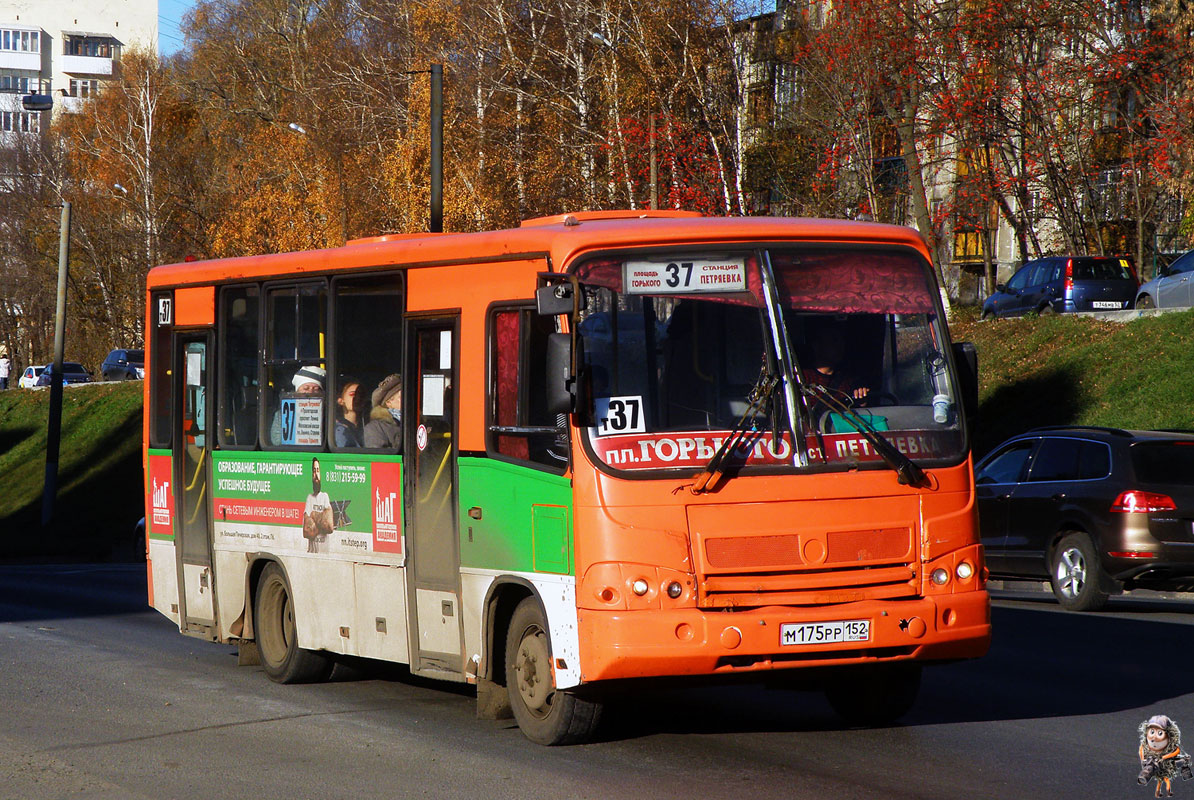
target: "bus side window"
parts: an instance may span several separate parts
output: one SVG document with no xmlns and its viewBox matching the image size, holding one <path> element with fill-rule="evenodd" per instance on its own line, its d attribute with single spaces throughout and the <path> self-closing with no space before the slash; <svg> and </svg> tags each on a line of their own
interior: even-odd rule
<svg viewBox="0 0 1194 800">
<path fill-rule="evenodd" d="M 568 465 L 569 432 L 566 415 L 549 415 L 546 409 L 546 346 L 548 334 L 556 332 L 554 317 L 537 315 L 531 307 L 499 309 L 491 313 L 489 344 L 490 382 L 490 418 L 488 450 L 519 461 L 527 461 L 562 470 Z"/>
<path fill-rule="evenodd" d="M 400 413 L 400 394 L 395 398 L 394 386 L 402 387 L 397 378 L 387 382 L 387 378 L 400 375 L 402 368 L 404 295 L 402 274 L 393 274 L 335 279 L 332 284 L 334 327 L 332 362 L 334 374 L 329 384 L 330 443 L 335 450 L 368 450 L 387 453 L 396 453 L 401 445 L 401 429 L 396 415 Z M 356 383 L 355 402 L 346 392 L 351 383 Z"/>
<path fill-rule="evenodd" d="M 267 288 L 267 344 L 265 356 L 266 380 L 262 416 L 266 444 L 284 445 L 316 450 L 323 450 L 326 407 L 327 288 L 323 282 Z"/>
<path fill-rule="evenodd" d="M 253 448 L 257 442 L 258 407 L 260 394 L 258 369 L 260 305 L 258 288 L 254 286 L 230 287 L 223 289 L 220 302 L 221 370 L 219 416 L 219 438 L 221 446 Z"/>
</svg>

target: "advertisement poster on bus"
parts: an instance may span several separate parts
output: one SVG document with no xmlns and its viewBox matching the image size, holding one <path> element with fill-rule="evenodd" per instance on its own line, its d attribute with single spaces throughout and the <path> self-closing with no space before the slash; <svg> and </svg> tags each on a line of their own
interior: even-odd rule
<svg viewBox="0 0 1194 800">
<path fill-rule="evenodd" d="M 388 554 L 400 556 L 404 553 L 402 524 L 401 459 L 384 460 L 339 454 L 267 454 L 259 453 L 220 453 L 213 458 L 213 529 L 217 548 L 249 551 L 265 547 L 273 550 L 340 555 Z"/>
</svg>

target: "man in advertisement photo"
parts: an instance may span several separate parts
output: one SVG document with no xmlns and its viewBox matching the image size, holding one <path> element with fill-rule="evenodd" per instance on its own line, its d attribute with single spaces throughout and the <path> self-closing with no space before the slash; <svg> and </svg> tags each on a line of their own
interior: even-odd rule
<svg viewBox="0 0 1194 800">
<path fill-rule="evenodd" d="M 318 459 L 312 458 L 312 491 L 306 498 L 303 516 L 303 535 L 308 544 L 307 552 L 312 553 L 327 552 L 327 537 L 333 529 L 332 505 L 328 493 L 322 490 L 320 466 Z"/>
</svg>

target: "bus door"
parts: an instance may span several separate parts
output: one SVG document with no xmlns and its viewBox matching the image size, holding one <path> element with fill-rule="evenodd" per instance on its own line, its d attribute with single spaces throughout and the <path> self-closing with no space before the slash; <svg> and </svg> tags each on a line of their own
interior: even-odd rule
<svg viewBox="0 0 1194 800">
<path fill-rule="evenodd" d="M 183 631 L 215 635 L 214 581 L 209 523 L 210 493 L 208 483 L 210 468 L 210 442 L 209 367 L 210 335 L 206 333 L 179 333 L 175 339 L 175 429 L 174 467 L 176 492 L 175 507 L 180 510 L 176 515 L 175 530 L 178 565 L 180 626 Z"/>
<path fill-rule="evenodd" d="M 408 597 L 411 614 L 411 672 L 460 679 L 463 674 L 457 510 L 456 449 L 457 319 L 414 319 L 409 322 L 406 337 L 408 343 L 407 374 L 404 403 L 405 421 L 404 457 L 408 519 Z"/>
</svg>

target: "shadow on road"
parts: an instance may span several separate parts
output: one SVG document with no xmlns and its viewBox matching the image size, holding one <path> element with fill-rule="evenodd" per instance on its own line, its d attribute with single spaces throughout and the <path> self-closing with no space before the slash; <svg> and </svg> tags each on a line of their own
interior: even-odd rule
<svg viewBox="0 0 1194 800">
<path fill-rule="evenodd" d="M 40 565 L 0 565 L 0 623 L 54 619 L 106 616 L 149 611 L 146 584 L 146 568 L 144 564 L 86 564 Z"/>
</svg>

